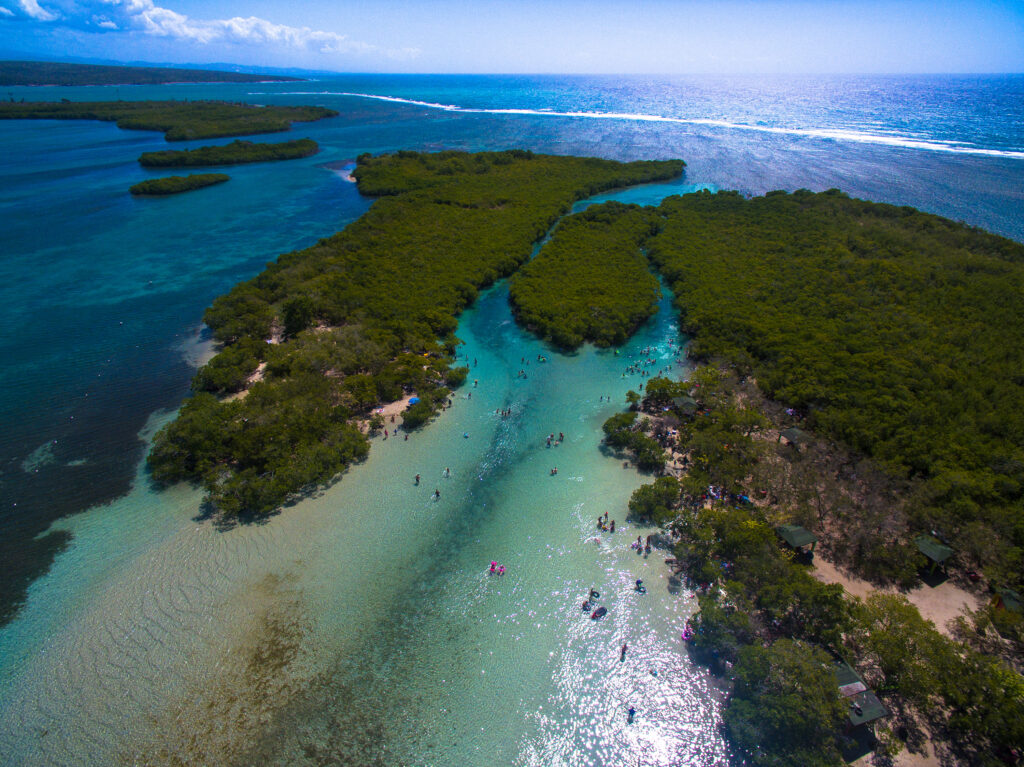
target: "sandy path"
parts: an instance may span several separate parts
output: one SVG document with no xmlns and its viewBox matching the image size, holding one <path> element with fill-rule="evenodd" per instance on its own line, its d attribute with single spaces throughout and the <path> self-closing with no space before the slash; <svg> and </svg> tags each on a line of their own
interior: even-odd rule
<svg viewBox="0 0 1024 767">
<path fill-rule="evenodd" d="M 976 611 L 982 604 L 977 596 L 960 588 L 949 580 L 935 587 L 924 585 L 904 594 L 912 604 L 914 604 L 925 619 L 932 621 L 938 630 L 948 637 L 953 638 L 948 624 L 963 613 L 964 607 Z M 868 582 L 854 577 L 840 570 L 832 563 L 819 557 L 815 557 L 813 575 L 823 582 L 840 584 L 848 594 L 863 599 L 875 592 L 898 593 L 894 588 L 879 589 Z"/>
</svg>

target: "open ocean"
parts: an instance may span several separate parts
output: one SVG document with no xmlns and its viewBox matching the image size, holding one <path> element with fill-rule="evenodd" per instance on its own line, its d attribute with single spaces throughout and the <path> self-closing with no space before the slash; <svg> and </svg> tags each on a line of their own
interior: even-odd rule
<svg viewBox="0 0 1024 767">
<path fill-rule="evenodd" d="M 513 374 L 543 347 L 511 323 L 504 283 L 487 292 L 459 323 L 481 388 L 407 443 L 374 443 L 371 458 L 328 491 L 260 525 L 222 533 L 197 520 L 199 495 L 185 487 L 155 493 L 141 465 L 150 435 L 180 404 L 205 345 L 199 319 L 212 299 L 284 252 L 309 245 L 359 217 L 372 203 L 328 164 L 399 149 L 524 149 L 627 160 L 681 158 L 689 164 L 683 180 L 614 194 L 614 198 L 644 203 L 695 189 L 840 189 L 856 197 L 913 206 L 1024 242 L 1024 76 L 632 77 L 364 75 L 297 83 L 7 89 L 15 100 L 207 99 L 330 106 L 342 116 L 296 127 L 289 136 L 318 140 L 321 154 L 304 160 L 233 167 L 227 184 L 166 199 L 133 199 L 127 187 L 155 174 L 137 164 L 139 153 L 168 147 L 161 134 L 84 121 L 0 121 L 0 322 L 0 626 L 0 762 L 25 765 L 202 762 L 445 764 L 724 764 L 714 685 L 683 653 L 677 636 L 694 600 L 667 580 L 659 557 L 637 558 L 628 547 L 631 531 L 594 543 L 591 520 L 605 510 L 623 517 L 629 493 L 644 480 L 598 450 L 601 424 L 634 381 L 622 378 L 623 360 L 605 351 L 559 356 L 524 382 Z M 622 354 L 649 346 L 675 370 L 678 333 L 667 301 Z M 598 583 L 616 620 L 580 624 L 577 598 Z M 428 504 L 404 477 L 439 477 L 444 465 L 454 469 L 439 504 Z M 548 481 L 543 434 L 565 430 L 557 483 Z M 511 565 L 501 583 L 482 576 L 480 566 L 497 557 Z M 243 659 L 268 657 L 262 641 L 288 659 L 256 670 Z M 654 586 L 643 603 L 630 598 L 628 585 L 639 575 Z M 636 650 L 632 664 L 608 663 L 623 640 Z M 637 705 L 639 725 L 626 729 L 622 710 Z M 512 406 L 516 418 L 494 421 L 494 409 Z M 226 140 L 173 144 L 187 148 Z"/>
</svg>

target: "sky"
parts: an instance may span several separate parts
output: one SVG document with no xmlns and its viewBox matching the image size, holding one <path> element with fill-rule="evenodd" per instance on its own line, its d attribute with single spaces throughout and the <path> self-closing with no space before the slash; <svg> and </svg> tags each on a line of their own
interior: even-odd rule
<svg viewBox="0 0 1024 767">
<path fill-rule="evenodd" d="M 177 64 L 230 63 L 255 67 L 296 68 L 342 72 L 476 73 L 969 73 L 1024 72 L 1024 0 L 601 0 L 132 0 L 0 0 L 0 58 L 90 59 Z"/>
</svg>

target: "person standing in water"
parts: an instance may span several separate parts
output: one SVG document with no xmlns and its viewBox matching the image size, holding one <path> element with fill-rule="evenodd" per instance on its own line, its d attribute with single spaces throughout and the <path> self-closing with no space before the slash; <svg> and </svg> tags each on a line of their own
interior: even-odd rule
<svg viewBox="0 0 1024 767">
<path fill-rule="evenodd" d="M 628 647 L 627 643 L 624 643 L 621 648 L 620 653 L 620 662 L 624 662 Z"/>
<path fill-rule="evenodd" d="M 415 485 L 419 487 L 421 476 L 418 472 L 415 476 Z"/>
</svg>

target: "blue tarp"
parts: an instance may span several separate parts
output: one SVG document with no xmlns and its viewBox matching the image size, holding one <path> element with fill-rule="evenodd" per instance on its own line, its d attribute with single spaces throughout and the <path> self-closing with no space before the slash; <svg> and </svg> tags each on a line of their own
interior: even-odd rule
<svg viewBox="0 0 1024 767">
<path fill-rule="evenodd" d="M 420 401 L 418 397 L 413 397 L 409 399 L 409 404 L 412 405 L 416 404 Z"/>
</svg>

